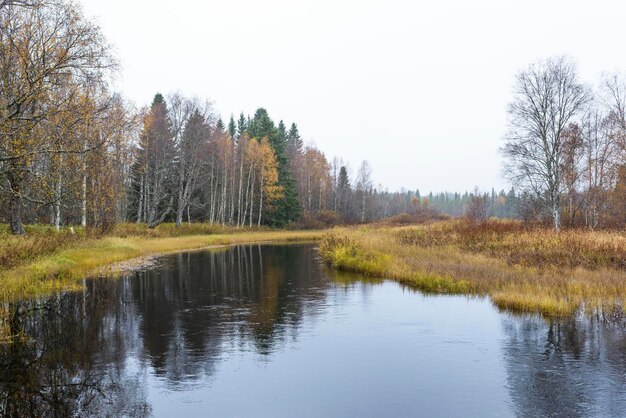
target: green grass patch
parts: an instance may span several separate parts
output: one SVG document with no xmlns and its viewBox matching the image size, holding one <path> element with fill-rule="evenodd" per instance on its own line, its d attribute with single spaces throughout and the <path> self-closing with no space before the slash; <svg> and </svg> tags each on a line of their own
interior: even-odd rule
<svg viewBox="0 0 626 418">
<path fill-rule="evenodd" d="M 439 276 L 432 274 L 417 274 L 409 278 L 400 278 L 397 280 L 404 284 L 418 289 L 424 292 L 429 293 L 461 294 L 470 293 L 472 290 L 470 282 L 463 280 L 457 280 L 452 277 L 443 276 Z"/>
</svg>

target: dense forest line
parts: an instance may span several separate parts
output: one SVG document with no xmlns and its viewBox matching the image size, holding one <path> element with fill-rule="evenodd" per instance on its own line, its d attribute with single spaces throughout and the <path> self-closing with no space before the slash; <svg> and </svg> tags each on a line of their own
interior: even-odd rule
<svg viewBox="0 0 626 418">
<path fill-rule="evenodd" d="M 149 107 L 137 109 L 112 88 L 119 66 L 99 28 L 83 16 L 79 5 L 67 0 L 0 1 L 0 222 L 7 222 L 13 234 L 24 234 L 24 223 L 44 223 L 57 227 L 79 225 L 107 229 L 119 221 L 145 223 L 152 227 L 164 222 L 203 222 L 239 226 L 283 226 L 295 223 L 313 228 L 343 223 L 363 223 L 403 214 L 466 216 L 480 220 L 491 216 L 519 218 L 529 221 L 552 222 L 556 229 L 565 226 L 620 227 L 626 225 L 626 89 L 619 75 L 606 76 L 598 93 L 579 81 L 575 66 L 565 58 L 542 61 L 517 74 L 513 103 L 509 107 L 509 130 L 502 150 L 506 161 L 505 170 L 515 188 L 508 191 L 421 194 L 417 191 L 390 192 L 373 184 L 371 167 L 364 161 L 354 174 L 341 158 L 328 159 L 315 145 L 305 144 L 296 123 L 275 122 L 263 107 L 249 117 L 243 113 L 224 122 L 207 101 L 174 93 L 164 96 L 157 93 Z"/>
<path fill-rule="evenodd" d="M 252 117 L 241 114 L 224 123 L 212 108 L 209 102 L 175 93 L 167 96 L 156 94 L 150 107 L 137 110 L 120 95 L 112 91 L 112 80 L 118 68 L 109 46 L 97 26 L 85 19 L 76 3 L 57 0 L 39 2 L 3 2 L 0 10 L 1 64 L 0 95 L 3 99 L 0 121 L 0 216 L 16 234 L 24 233 L 24 223 L 48 223 L 57 228 L 70 225 L 92 226 L 105 229 L 120 221 L 142 222 L 152 226 L 165 222 L 204 222 L 244 226 L 262 225 L 281 226 L 296 222 L 311 226 L 366 222 L 428 207 L 428 199 L 411 192 L 389 192 L 373 185 L 371 168 L 366 161 L 361 164 L 355 176 L 343 161 L 337 158 L 330 161 L 314 146 L 305 144 L 295 123 L 274 122 L 265 109 L 259 107 Z M 458 216 L 462 210 L 458 207 L 452 211 L 442 206 L 441 210 Z"/>
<path fill-rule="evenodd" d="M 336 159 L 331 162 L 314 146 L 304 144 L 296 124 L 274 123 L 265 109 L 259 108 L 252 117 L 231 118 L 226 126 L 206 102 L 173 93 L 166 98 L 158 93 L 149 108 L 137 110 L 111 87 L 119 66 L 99 28 L 84 17 L 77 3 L 61 0 L 3 1 L 0 5 L 0 183 L 1 219 L 9 223 L 12 233 L 23 234 L 25 223 L 49 223 L 58 229 L 65 225 L 91 226 L 105 229 L 120 221 L 144 222 L 152 226 L 167 221 L 197 221 L 236 225 L 261 225 L 284 226 L 297 220 L 317 224 L 366 221 L 392 213 L 384 201 L 392 199 L 392 195 L 374 193 L 369 165 L 363 162 L 353 182 L 345 165 Z M 387 208 L 375 210 L 374 202 Z"/>
</svg>

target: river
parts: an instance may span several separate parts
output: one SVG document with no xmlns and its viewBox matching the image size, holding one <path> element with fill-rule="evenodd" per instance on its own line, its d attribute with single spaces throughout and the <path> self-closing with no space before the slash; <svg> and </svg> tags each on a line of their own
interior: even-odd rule
<svg viewBox="0 0 626 418">
<path fill-rule="evenodd" d="M 0 345 L 0 415 L 11 416 L 300 417 L 485 417 L 493 416 L 548 417 L 626 416 L 626 321 L 621 314 L 581 316 L 565 320 L 549 320 L 533 315 L 515 315 L 497 310 L 488 299 L 420 294 L 391 281 L 365 279 L 360 276 L 332 271 L 320 264 L 314 244 L 298 245 L 249 245 L 166 256 L 155 266 L 118 279 L 87 279 L 84 292 L 58 294 L 51 298 L 5 305 L 11 314 L 10 329 L 20 335 L 13 344 Z"/>
</svg>

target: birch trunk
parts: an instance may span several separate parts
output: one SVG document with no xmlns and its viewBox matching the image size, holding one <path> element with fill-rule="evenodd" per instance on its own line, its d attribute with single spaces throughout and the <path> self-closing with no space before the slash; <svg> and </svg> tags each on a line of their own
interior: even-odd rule
<svg viewBox="0 0 626 418">
<path fill-rule="evenodd" d="M 241 224 L 242 228 L 246 222 L 246 219 L 249 199 L 250 183 L 253 167 L 251 163 L 250 167 L 247 180 L 244 207 L 244 211 Z"/>
<path fill-rule="evenodd" d="M 254 194 L 255 177 L 255 173 L 253 171 L 251 186 L 250 206 L 249 224 L 250 228 L 252 228 L 253 222 L 253 214 Z"/>
<path fill-rule="evenodd" d="M 62 179 L 61 170 L 59 170 L 59 175 L 58 180 L 56 185 L 55 198 L 55 230 L 60 231 L 61 206 Z"/>
<path fill-rule="evenodd" d="M 140 180 L 140 186 L 139 197 L 137 213 L 137 218 L 136 222 L 137 224 L 141 223 L 142 219 L 144 202 L 144 177 L 145 176 L 141 175 Z"/>
<path fill-rule="evenodd" d="M 259 205 L 258 222 L 258 227 L 260 227 L 261 223 L 262 214 L 263 204 L 263 188 L 264 190 L 263 183 L 264 179 L 263 177 L 263 173 L 261 173 L 260 190 L 260 201 Z"/>
<path fill-rule="evenodd" d="M 81 193 L 82 191 L 81 200 L 81 225 L 84 229 L 87 225 L 87 167 L 85 155 L 83 152 L 82 159 L 82 188 Z M 86 151 L 86 142 L 83 146 L 84 151 Z"/>
<path fill-rule="evenodd" d="M 237 227 L 240 227 L 243 223 L 242 219 L 241 221 L 242 202 L 243 172 L 243 156 L 241 156 L 240 159 L 240 168 L 239 189 L 238 194 L 237 223 Z"/>
</svg>

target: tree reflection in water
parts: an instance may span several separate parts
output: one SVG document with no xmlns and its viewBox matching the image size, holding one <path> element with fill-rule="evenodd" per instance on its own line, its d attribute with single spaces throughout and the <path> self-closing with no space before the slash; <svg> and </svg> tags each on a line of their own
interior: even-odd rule
<svg viewBox="0 0 626 418">
<path fill-rule="evenodd" d="M 144 356 L 149 360 L 157 375 L 165 377 L 172 384 L 182 383 L 212 374 L 217 361 L 236 350 L 253 350 L 262 355 L 268 355 L 285 342 L 288 335 L 297 336 L 296 330 L 306 312 L 314 312 L 314 306 L 324 299 L 328 283 L 321 274 L 319 265 L 311 254 L 314 250 L 312 246 L 273 246 L 271 252 L 261 245 L 235 247 L 218 251 L 180 254 L 169 259 L 161 268 L 139 273 L 131 283 L 132 298 L 142 319 L 140 328 L 144 346 Z"/>
<path fill-rule="evenodd" d="M 142 271 L 118 280 L 105 279 L 88 281 L 84 292 L 59 295 L 43 301 L 21 302 L 10 306 L 12 333 L 24 335 L 13 343 L 0 346 L 0 413 L 4 416 L 118 416 L 122 415 L 139 416 L 151 413 L 143 390 L 147 369 L 173 386 L 187 384 L 212 374 L 218 361 L 228 354 L 238 350 L 253 350 L 266 357 L 289 338 L 297 338 L 297 329 L 305 314 L 315 314 L 314 306 L 324 299 L 328 282 L 324 280 L 311 246 L 273 246 L 271 252 L 258 244 L 203 252 L 178 254 L 164 259 L 158 268 Z"/>
<path fill-rule="evenodd" d="M 425 304 L 424 317 L 395 319 L 407 306 L 396 306 L 403 288 L 376 284 L 378 280 L 367 283 L 359 276 L 327 271 L 319 264 L 313 245 L 258 246 L 250 245 L 218 250 L 179 254 L 163 258 L 159 266 L 116 280 L 87 280 L 84 292 L 59 295 L 45 300 L 10 304 L 12 333 L 22 335 L 12 344 L 0 345 L 0 416 L 145 416 L 151 414 L 151 401 L 156 410 L 161 392 L 186 391 L 211 385 L 223 376 L 216 373 L 221 362 L 228 371 L 227 361 L 237 357 L 257 363 L 281 358 L 295 340 L 311 341 L 311 334 L 323 352 L 319 358 L 327 359 L 327 352 L 351 350 L 352 345 L 337 348 L 336 343 L 350 341 L 350 327 L 353 322 L 363 335 L 378 339 L 355 345 L 366 358 L 377 360 L 380 380 L 396 375 L 400 357 L 406 370 L 416 369 L 436 377 L 441 373 L 463 379 L 463 369 L 457 374 L 446 362 L 429 365 L 420 362 L 442 348 L 451 351 L 448 335 L 458 339 L 463 322 L 451 325 L 439 316 L 444 310 L 486 314 L 485 336 L 494 336 L 485 343 L 503 351 L 504 362 L 491 365 L 507 382 L 510 395 L 501 402 L 510 404 L 512 413 L 522 416 L 624 416 L 626 406 L 626 340 L 621 309 L 608 315 L 549 322 L 537 317 L 503 315 L 489 308 L 472 310 L 490 302 L 457 298 L 418 298 L 407 303 Z M 388 331 L 380 334 L 364 333 L 374 311 L 389 315 Z M 315 325 L 318 316 L 328 332 L 339 319 L 339 334 L 327 333 L 327 339 L 304 331 Z M 407 373 L 397 383 L 407 387 L 419 383 L 423 376 Z M 388 351 L 376 351 L 389 345 L 400 351 L 398 356 L 388 356 Z M 319 379 L 332 381 L 333 361 L 327 361 L 331 368 Z M 479 378 L 475 373 L 466 380 L 470 392 Z M 418 405 L 426 395 L 416 392 L 411 400 Z M 296 363 L 309 371 L 319 365 Z M 290 373 L 288 361 L 278 373 Z M 393 401 L 391 391 L 380 402 Z M 366 365 L 355 364 L 356 370 L 368 370 Z M 264 383 L 267 375 L 252 375 Z M 381 345 L 381 338 L 398 339 Z M 351 408 L 332 398 L 340 408 Z M 291 386 L 279 388 L 287 393 Z"/>
<path fill-rule="evenodd" d="M 598 314 L 591 317 L 580 317 L 563 320 L 547 320 L 536 317 L 508 317 L 502 320 L 506 338 L 503 345 L 510 394 L 516 411 L 519 416 L 579 417 L 594 416 L 623 416 L 626 412 L 626 336 L 624 332 L 626 321 L 614 311 L 610 314 Z"/>
<path fill-rule="evenodd" d="M 18 334 L 13 343 L 0 345 L 0 415 L 14 417 L 60 417 L 98 415 L 103 416 L 147 416 L 150 411 L 142 391 L 142 370 L 131 372 L 125 365 L 125 360 L 137 342 L 132 321 L 133 315 L 132 306 L 116 303 L 120 296 L 120 288 L 113 282 L 99 282 L 97 286 L 90 285 L 83 293 L 59 295 L 46 300 L 22 302 L 10 306 L 11 318 L 9 324 L 14 335 Z"/>
</svg>

